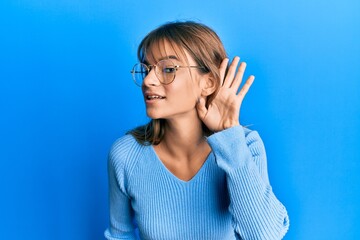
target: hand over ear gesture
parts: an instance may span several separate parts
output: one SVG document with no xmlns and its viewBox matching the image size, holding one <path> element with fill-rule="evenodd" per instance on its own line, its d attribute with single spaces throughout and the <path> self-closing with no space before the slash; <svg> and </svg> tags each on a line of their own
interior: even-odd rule
<svg viewBox="0 0 360 240">
<path fill-rule="evenodd" d="M 199 117 L 210 130 L 217 132 L 234 126 L 239 125 L 240 109 L 243 100 L 253 82 L 255 77 L 251 75 L 238 93 L 237 93 L 242 81 L 246 65 L 245 61 L 241 63 L 237 71 L 236 70 L 240 60 L 240 57 L 235 57 L 230 65 L 226 77 L 225 74 L 229 60 L 225 58 L 222 62 L 219 69 L 220 71 L 220 77 L 223 83 L 216 96 L 207 108 L 205 105 L 205 98 L 200 98 L 197 107 Z"/>
</svg>

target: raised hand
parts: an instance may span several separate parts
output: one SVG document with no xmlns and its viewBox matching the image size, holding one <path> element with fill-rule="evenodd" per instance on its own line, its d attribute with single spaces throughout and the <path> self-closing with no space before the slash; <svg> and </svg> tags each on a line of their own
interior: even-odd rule
<svg viewBox="0 0 360 240">
<path fill-rule="evenodd" d="M 237 72 L 236 69 L 239 63 L 240 59 L 239 57 L 235 57 L 230 65 L 226 77 L 225 74 L 229 59 L 224 59 L 221 64 L 219 69 L 220 71 L 220 77 L 223 82 L 216 96 L 208 107 L 205 106 L 205 98 L 200 98 L 197 107 L 199 117 L 209 129 L 215 132 L 223 130 L 240 124 L 239 120 L 240 114 L 240 108 L 243 100 L 255 78 L 252 74 L 238 93 L 237 93 L 242 81 L 246 66 L 246 62 L 241 62 Z"/>
</svg>

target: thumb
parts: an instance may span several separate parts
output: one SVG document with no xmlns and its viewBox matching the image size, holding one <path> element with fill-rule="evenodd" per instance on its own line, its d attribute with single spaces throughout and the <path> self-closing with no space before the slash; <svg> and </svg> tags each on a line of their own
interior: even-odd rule
<svg viewBox="0 0 360 240">
<path fill-rule="evenodd" d="M 198 114 L 199 118 L 202 120 L 204 119 L 207 113 L 207 110 L 205 104 L 205 99 L 200 97 L 199 96 L 198 101 L 196 107 Z"/>
</svg>

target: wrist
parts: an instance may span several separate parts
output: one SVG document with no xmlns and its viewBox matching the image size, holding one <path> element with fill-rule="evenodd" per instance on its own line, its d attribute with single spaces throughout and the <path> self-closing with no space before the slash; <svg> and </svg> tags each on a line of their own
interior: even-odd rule
<svg viewBox="0 0 360 240">
<path fill-rule="evenodd" d="M 232 121 L 225 123 L 223 126 L 223 130 L 233 127 L 238 126 L 240 126 L 240 122 L 238 121 Z"/>
</svg>

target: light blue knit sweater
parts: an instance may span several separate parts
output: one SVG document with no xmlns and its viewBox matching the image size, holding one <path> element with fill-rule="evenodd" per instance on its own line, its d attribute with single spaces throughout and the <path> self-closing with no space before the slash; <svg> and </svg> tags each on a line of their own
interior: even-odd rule
<svg viewBox="0 0 360 240">
<path fill-rule="evenodd" d="M 131 135 L 126 135 L 115 142 L 110 152 L 108 165 L 110 210 L 110 226 L 105 232 L 105 237 L 110 240 L 121 239 L 138 239 L 138 234 L 143 239 L 169 240 L 174 239 L 214 239 L 218 240 L 237 239 L 269 239 L 274 240 L 282 238 L 288 230 L 289 221 L 286 209 L 279 201 L 274 194 L 268 180 L 266 155 L 262 141 L 256 131 L 251 131 L 241 126 L 237 126 L 216 133 L 207 138 L 212 151 L 198 173 L 188 182 L 180 180 L 169 171 L 158 158 L 153 147 L 140 145 Z"/>
</svg>

